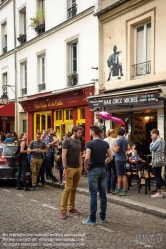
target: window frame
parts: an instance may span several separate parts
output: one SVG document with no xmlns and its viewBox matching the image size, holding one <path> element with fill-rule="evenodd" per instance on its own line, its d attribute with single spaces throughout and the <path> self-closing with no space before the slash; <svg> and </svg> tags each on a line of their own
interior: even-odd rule
<svg viewBox="0 0 166 249">
<path fill-rule="evenodd" d="M 140 24 L 136 26 L 135 25 L 134 38 L 134 64 L 137 64 L 137 30 L 138 28 L 143 26 L 144 28 L 143 45 L 144 43 L 143 48 L 143 62 L 141 63 L 146 62 L 147 62 L 147 25 L 152 23 L 150 22 L 152 21 L 147 21 L 147 22 Z"/>
</svg>

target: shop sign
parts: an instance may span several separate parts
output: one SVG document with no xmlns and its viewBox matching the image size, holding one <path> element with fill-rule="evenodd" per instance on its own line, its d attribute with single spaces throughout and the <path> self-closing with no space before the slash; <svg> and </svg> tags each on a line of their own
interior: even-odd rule
<svg viewBox="0 0 166 249">
<path fill-rule="evenodd" d="M 63 104 L 63 102 L 59 100 L 58 101 L 54 101 L 50 102 L 46 103 L 48 102 L 43 102 L 35 103 L 34 106 L 35 109 L 48 109 L 46 108 L 51 107 L 62 106 Z"/>
<path fill-rule="evenodd" d="M 158 93 L 144 93 L 146 94 L 141 94 L 126 96 L 124 96 L 116 98 L 109 98 L 105 99 L 91 100 L 89 102 L 89 106 L 90 108 L 110 106 L 123 105 L 137 104 L 141 103 L 145 103 L 154 102 L 158 101 Z"/>
</svg>

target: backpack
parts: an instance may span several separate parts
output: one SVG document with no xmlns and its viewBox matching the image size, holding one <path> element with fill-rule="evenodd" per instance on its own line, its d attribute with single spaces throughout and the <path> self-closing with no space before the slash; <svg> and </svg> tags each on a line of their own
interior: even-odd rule
<svg viewBox="0 0 166 249">
<path fill-rule="evenodd" d="M 13 153 L 12 158 L 19 160 L 20 158 L 21 153 L 20 152 L 20 148 L 21 142 L 19 142 L 18 145 L 16 152 Z"/>
</svg>

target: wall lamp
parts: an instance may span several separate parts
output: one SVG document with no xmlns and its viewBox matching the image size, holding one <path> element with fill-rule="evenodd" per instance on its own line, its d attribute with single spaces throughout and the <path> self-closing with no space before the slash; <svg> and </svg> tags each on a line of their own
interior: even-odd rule
<svg viewBox="0 0 166 249">
<path fill-rule="evenodd" d="M 7 105 L 8 103 L 8 97 L 7 92 L 7 88 L 10 87 L 14 94 L 15 94 L 14 90 L 12 88 L 16 86 L 13 85 L 3 85 L 2 87 L 3 93 L 1 97 L 1 103 L 0 104 L 3 105 Z"/>
</svg>

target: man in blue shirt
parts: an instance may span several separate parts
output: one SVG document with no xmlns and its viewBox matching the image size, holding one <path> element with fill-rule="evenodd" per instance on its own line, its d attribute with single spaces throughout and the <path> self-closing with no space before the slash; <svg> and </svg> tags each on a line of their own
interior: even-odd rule
<svg viewBox="0 0 166 249">
<path fill-rule="evenodd" d="M 106 208 L 107 203 L 106 192 L 106 172 L 105 165 L 107 164 L 113 159 L 111 151 L 107 142 L 101 140 L 100 138 L 102 131 L 99 126 L 93 125 L 91 126 L 90 127 L 90 133 L 93 139 L 86 144 L 86 155 L 84 163 L 84 168 L 88 173 L 88 181 L 90 197 L 90 215 L 88 219 L 81 222 L 84 224 L 91 225 L 95 225 L 96 223 L 97 200 L 97 193 L 99 190 L 100 198 L 100 222 L 105 222 Z M 106 154 L 108 155 L 107 160 L 106 158 Z"/>
<path fill-rule="evenodd" d="M 120 128 L 117 133 L 118 134 L 118 138 L 116 142 L 116 145 L 113 145 L 113 147 L 115 151 L 115 160 L 116 170 L 118 178 L 118 188 L 113 193 L 114 195 L 119 194 L 119 196 L 124 196 L 128 195 L 128 186 L 127 179 L 125 173 L 126 156 L 127 146 L 128 148 L 128 143 L 124 136 L 125 132 L 126 131 L 122 128 Z M 121 188 L 122 184 L 124 189 L 122 192 Z"/>
</svg>

